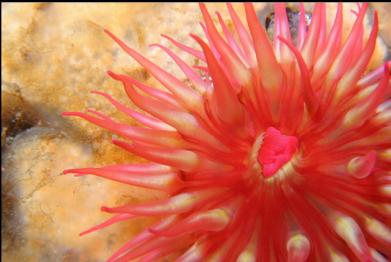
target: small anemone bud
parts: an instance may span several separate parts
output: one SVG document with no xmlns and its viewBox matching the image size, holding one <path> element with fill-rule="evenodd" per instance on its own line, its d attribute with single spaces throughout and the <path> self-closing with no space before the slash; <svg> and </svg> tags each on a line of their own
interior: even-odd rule
<svg viewBox="0 0 391 262">
<path fill-rule="evenodd" d="M 347 166 L 348 171 L 353 177 L 361 179 L 367 177 L 372 171 L 375 165 L 376 159 L 376 152 L 374 151 L 370 151 L 369 153 L 364 156 L 356 157 L 350 160 Z"/>
<path fill-rule="evenodd" d="M 291 236 L 287 242 L 287 246 L 286 244 L 288 255 L 288 262 L 302 262 L 307 261 L 310 251 L 310 243 L 307 237 L 302 234 L 296 234 L 292 236 Z"/>
</svg>

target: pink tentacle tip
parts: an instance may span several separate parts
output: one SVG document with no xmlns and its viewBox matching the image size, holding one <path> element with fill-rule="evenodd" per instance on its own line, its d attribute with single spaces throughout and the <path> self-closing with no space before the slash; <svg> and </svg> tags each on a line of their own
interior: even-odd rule
<svg viewBox="0 0 391 262">
<path fill-rule="evenodd" d="M 69 116 L 73 116 L 78 112 L 63 112 L 62 111 L 61 116 L 65 117 Z"/>
<path fill-rule="evenodd" d="M 108 70 L 107 73 L 110 77 L 116 80 L 120 80 L 121 81 L 122 79 L 119 74 L 117 74 L 110 70 Z"/>
<path fill-rule="evenodd" d="M 74 169 L 65 169 L 67 170 L 63 170 L 62 173 L 64 175 L 74 173 Z"/>
<path fill-rule="evenodd" d="M 384 66 L 384 70 L 385 74 L 390 74 L 391 68 L 391 61 L 389 61 L 385 63 Z"/>
<path fill-rule="evenodd" d="M 93 90 L 89 92 L 93 93 L 91 94 L 95 94 L 103 96 L 109 96 L 109 95 L 102 91 L 97 90 Z"/>
<path fill-rule="evenodd" d="M 106 206 L 101 206 L 100 210 L 103 212 L 111 213 L 111 211 L 112 209 Z"/>
</svg>

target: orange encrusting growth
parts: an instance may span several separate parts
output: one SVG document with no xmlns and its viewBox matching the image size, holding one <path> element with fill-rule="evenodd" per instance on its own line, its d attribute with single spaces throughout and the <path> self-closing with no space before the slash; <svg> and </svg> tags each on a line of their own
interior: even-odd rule
<svg viewBox="0 0 391 262">
<path fill-rule="evenodd" d="M 79 176 L 92 174 L 119 182 L 166 192 L 167 198 L 145 204 L 114 207 L 101 207 L 103 211 L 117 214 L 110 219 L 82 233 L 86 234 L 118 222 L 142 216 L 153 216 L 161 219 L 158 223 L 146 229 L 113 254 L 109 261 L 154 261 L 185 249 L 176 261 L 345 261 L 382 261 L 391 258 L 391 144 L 390 61 L 371 73 L 366 70 L 375 48 L 378 29 L 378 17 L 376 12 L 369 37 L 365 42 L 363 21 L 368 8 L 367 4 L 358 5 L 355 22 L 347 39 L 342 41 L 343 7 L 340 3 L 329 32 L 326 26 L 326 6 L 322 2 L 315 5 L 310 25 L 305 22 L 304 9 L 301 4 L 297 41 L 293 42 L 284 4 L 275 4 L 274 40 L 270 41 L 251 4 L 245 3 L 245 9 L 248 31 L 231 4 L 226 4 L 234 26 L 231 32 L 218 12 L 217 17 L 223 33 L 219 32 L 204 4 L 200 4 L 206 41 L 195 34 L 190 36 L 200 45 L 200 50 L 188 47 L 167 36 L 163 36 L 177 47 L 202 61 L 202 66 L 191 66 L 163 45 L 152 45 L 160 48 L 170 56 L 184 73 L 189 81 L 181 81 L 128 46 L 109 31 L 105 31 L 121 48 L 150 72 L 166 89 L 161 90 L 146 85 L 126 75 L 108 72 L 113 79 L 122 82 L 126 93 L 133 103 L 146 113 L 139 113 L 102 92 L 92 92 L 104 97 L 120 111 L 139 122 L 141 126 L 131 126 L 118 122 L 103 114 L 92 110 L 88 113 L 66 112 L 62 115 L 80 117 L 121 136 L 126 140 L 113 139 L 113 143 L 125 150 L 149 160 L 148 164 L 126 164 L 95 168 L 80 168 L 63 171 Z"/>
</svg>

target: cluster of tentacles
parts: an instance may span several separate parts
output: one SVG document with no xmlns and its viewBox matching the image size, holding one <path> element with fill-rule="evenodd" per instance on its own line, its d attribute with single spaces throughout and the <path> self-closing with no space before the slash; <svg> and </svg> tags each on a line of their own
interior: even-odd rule
<svg viewBox="0 0 391 262">
<path fill-rule="evenodd" d="M 108 261 L 155 261 L 173 253 L 178 254 L 177 261 L 384 261 L 391 257 L 391 124 L 390 79 L 390 62 L 371 72 L 366 71 L 375 48 L 378 30 L 378 17 L 376 11 L 369 36 L 365 37 L 363 24 L 368 5 L 362 3 L 355 12 L 356 20 L 346 40 L 342 38 L 343 29 L 342 4 L 338 5 L 331 27 L 327 29 L 325 4 L 317 3 L 314 8 L 310 25 L 306 24 L 304 8 L 301 4 L 297 39 L 292 39 L 284 4 L 275 4 L 274 39 L 270 40 L 264 28 L 258 20 L 252 4 L 244 4 L 248 28 L 241 20 L 231 5 L 227 5 L 233 27 L 228 27 L 218 13 L 221 30 L 217 28 L 205 6 L 200 5 L 204 21 L 205 38 L 190 35 L 200 46 L 199 50 L 184 45 L 164 35 L 173 45 L 200 60 L 202 66 L 190 66 L 173 52 L 161 45 L 155 45 L 167 53 L 186 75 L 185 81 L 180 80 L 129 47 L 110 32 L 105 31 L 127 53 L 150 72 L 165 87 L 161 89 L 148 86 L 126 75 L 109 72 L 110 77 L 121 82 L 129 98 L 144 114 L 118 102 L 106 93 L 94 92 L 106 98 L 119 110 L 140 123 L 137 127 L 120 123 L 101 113 L 89 109 L 90 114 L 77 112 L 65 112 L 65 116 L 78 116 L 121 136 L 126 140 L 113 139 L 114 144 L 151 162 L 141 164 L 125 164 L 96 168 L 69 169 L 63 172 L 81 175 L 90 174 L 133 185 L 167 192 L 166 198 L 148 203 L 101 209 L 116 215 L 107 221 L 85 232 L 91 232 L 120 221 L 146 216 L 160 218 L 158 223 L 146 229 L 121 247 Z"/>
</svg>

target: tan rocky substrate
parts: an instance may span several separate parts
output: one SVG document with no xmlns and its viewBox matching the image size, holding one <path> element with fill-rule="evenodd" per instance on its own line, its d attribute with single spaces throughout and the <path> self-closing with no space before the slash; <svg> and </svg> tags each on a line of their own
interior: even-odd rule
<svg viewBox="0 0 391 262">
<path fill-rule="evenodd" d="M 99 208 L 103 203 L 109 206 L 138 202 L 157 197 L 155 193 L 93 177 L 85 177 L 76 179 L 70 175 L 61 175 L 63 169 L 73 166 L 96 166 L 102 164 L 95 162 L 103 156 L 97 156 L 92 144 L 85 144 L 80 141 L 76 141 L 66 135 L 66 133 L 52 128 L 36 127 L 23 132 L 15 138 L 12 144 L 3 155 L 4 164 L 2 168 L 2 188 L 4 224 L 2 233 L 5 241 L 2 245 L 4 258 L 13 258 L 8 261 L 26 261 L 25 257 L 30 261 L 55 261 L 59 258 L 70 261 L 85 261 L 90 259 L 98 261 L 112 253 L 113 249 L 118 246 L 145 226 L 148 221 L 137 220 L 132 224 L 125 222 L 106 230 L 80 238 L 79 233 L 108 218 L 110 215 L 99 212 Z M 108 152 L 100 152 L 108 158 L 113 157 L 118 152 L 110 152 L 112 145 L 101 145 Z M 127 234 L 117 234 L 126 230 Z"/>
<path fill-rule="evenodd" d="M 105 204 L 110 206 L 138 202 L 159 197 L 156 192 L 144 190 L 93 177 L 75 178 L 71 176 L 61 176 L 61 171 L 66 168 L 107 165 L 113 163 L 134 162 L 138 160 L 109 143 L 111 134 L 84 121 L 76 119 L 65 119 L 59 116 L 62 111 L 82 111 L 90 106 L 128 123 L 133 123 L 114 109 L 106 100 L 88 92 L 96 89 L 108 92 L 124 103 L 131 106 L 130 102 L 123 93 L 121 85 L 110 79 L 104 72 L 108 69 L 127 73 L 144 82 L 157 85 L 156 81 L 123 52 L 102 32 L 102 28 L 108 28 L 132 47 L 141 52 L 161 66 L 179 77 L 184 76 L 167 56 L 157 49 L 148 49 L 148 43 L 159 43 L 173 47 L 159 35 L 163 32 L 188 45 L 197 46 L 187 35 L 191 32 L 201 35 L 202 31 L 198 23 L 201 19 L 197 4 L 163 3 L 139 4 L 62 3 L 46 4 L 27 3 L 23 4 L 5 3 L 2 7 L 2 90 L 4 109 L 11 115 L 9 119 L 23 119 L 27 116 L 32 120 L 27 123 L 37 126 L 27 130 L 20 128 L 19 135 L 4 148 L 2 142 L 2 202 L 3 206 L 2 221 L 2 258 L 6 261 L 101 261 L 150 222 L 140 219 L 119 224 L 80 239 L 78 233 L 100 222 L 110 216 L 99 211 L 100 204 Z M 386 49 L 379 43 L 373 63 L 373 68 L 382 61 Z M 221 8 L 223 4 L 209 4 L 210 13 L 219 10 L 229 24 L 226 8 Z M 390 14 L 381 8 L 381 33 L 389 37 L 383 16 Z M 259 14 L 270 8 L 270 4 L 258 3 L 256 7 Z M 193 58 L 180 52 L 184 60 L 193 64 L 198 62 Z M 16 117 L 20 111 L 26 112 L 22 118 Z M 20 102 L 24 110 L 12 105 Z M 349 9 L 345 8 L 346 17 L 351 16 Z M 240 7 L 239 12 L 243 17 L 243 11 Z"/>
</svg>

